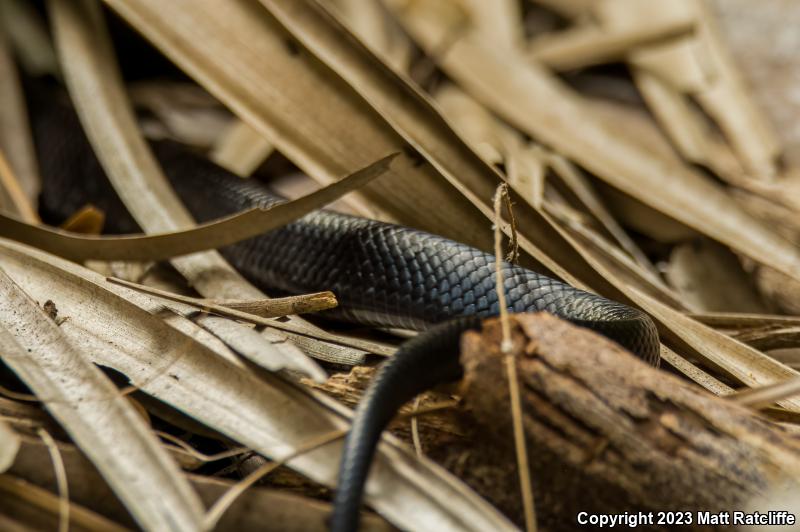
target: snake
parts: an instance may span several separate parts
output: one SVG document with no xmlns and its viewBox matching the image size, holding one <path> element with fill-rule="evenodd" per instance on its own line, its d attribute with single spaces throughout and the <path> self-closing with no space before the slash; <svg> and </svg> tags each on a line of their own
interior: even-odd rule
<svg viewBox="0 0 800 532">
<path fill-rule="evenodd" d="M 420 230 L 322 209 L 269 232 L 220 249 L 223 256 L 256 287 L 277 293 L 299 294 L 327 290 L 334 291 L 340 306 L 323 312 L 330 318 L 371 326 L 422 331 L 417 336 L 401 344 L 395 355 L 381 366 L 357 408 L 343 450 L 330 525 L 335 532 L 357 530 L 365 483 L 380 435 L 401 406 L 416 395 L 440 383 L 460 379 L 462 372 L 458 357 L 459 338 L 466 329 L 479 329 L 481 320 L 499 314 L 495 256 L 465 244 Z M 106 212 L 106 231 L 118 233 L 141 232 L 115 192 L 91 146 L 73 107 L 56 93 L 42 97 L 29 97 L 29 114 L 43 183 L 39 209 L 45 221 L 57 223 L 89 203 Z M 654 366 L 659 362 L 659 337 L 654 323 L 644 312 L 505 261 L 500 263 L 508 311 L 516 313 L 544 311 L 602 334 Z M 175 191 L 199 223 L 254 207 L 267 208 L 285 200 L 256 178 L 243 179 L 173 140 L 150 141 L 150 146 Z"/>
</svg>

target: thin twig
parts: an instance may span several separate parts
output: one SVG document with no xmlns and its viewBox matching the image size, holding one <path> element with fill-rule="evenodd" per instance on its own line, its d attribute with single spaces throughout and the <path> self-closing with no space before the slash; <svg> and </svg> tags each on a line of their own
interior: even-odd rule
<svg viewBox="0 0 800 532">
<path fill-rule="evenodd" d="M 414 401 L 412 414 L 416 414 L 411 417 L 411 431 L 412 439 L 415 451 L 418 458 L 422 458 L 423 454 L 419 432 L 419 427 L 418 418 L 416 415 L 419 408 L 420 402 L 420 396 L 417 396 Z"/>
<path fill-rule="evenodd" d="M 517 227 L 516 219 L 513 212 L 513 205 L 508 190 L 507 185 L 504 189 L 503 194 L 505 201 L 506 210 L 509 217 L 510 229 L 509 248 L 505 258 L 507 262 L 514 263 L 519 259 L 519 247 Z"/>
<path fill-rule="evenodd" d="M 198 308 L 202 311 L 225 317 L 231 318 L 257 325 L 261 325 L 336 344 L 363 350 L 372 353 L 385 356 L 391 356 L 396 349 L 387 347 L 365 340 L 341 337 L 318 330 L 311 331 L 305 328 L 290 322 L 282 322 L 208 302 L 207 300 L 180 295 L 116 278 L 108 277 L 107 281 L 165 299 L 182 303 Z"/>
<path fill-rule="evenodd" d="M 107 277 L 107 281 L 162 298 L 198 307 L 202 310 L 219 314 L 224 316 L 247 320 L 245 315 L 268 319 L 306 312 L 315 312 L 337 307 L 337 302 L 333 293 L 328 291 L 281 298 L 257 300 L 217 300 L 197 298 L 174 293 L 113 277 Z M 262 324 L 260 320 L 254 323 Z"/>
<path fill-rule="evenodd" d="M 44 428 L 40 428 L 36 431 L 38 435 L 47 448 L 52 462 L 57 485 L 59 502 L 59 521 L 58 532 L 68 532 L 70 520 L 70 506 L 68 482 L 67 476 L 63 460 L 57 444 L 53 437 Z"/>
<path fill-rule="evenodd" d="M 516 454 L 526 527 L 527 532 L 533 532 L 537 530 L 534 500 L 524 431 L 522 423 L 522 412 L 516 363 L 516 358 L 513 352 L 513 344 L 511 339 L 510 318 L 506 304 L 501 255 L 502 245 L 501 216 L 501 199 L 504 194 L 508 196 L 506 184 L 501 184 L 497 189 L 494 200 L 494 220 L 496 283 L 502 332 L 501 350 L 505 357 L 505 362 L 507 371 Z"/>
<path fill-rule="evenodd" d="M 800 378 L 795 378 L 762 387 L 748 389 L 731 394 L 725 397 L 742 405 L 756 409 L 760 409 L 768 406 L 778 401 L 800 394 Z"/>
<path fill-rule="evenodd" d="M 173 435 L 162 431 L 154 431 L 156 435 L 174 444 L 193 457 L 203 462 L 212 462 L 231 457 L 240 455 L 252 450 L 246 447 L 237 447 L 211 455 L 204 454 L 191 447 L 189 444 Z"/>
<path fill-rule="evenodd" d="M 494 226 L 495 267 L 498 303 L 500 312 L 502 331 L 502 336 L 501 349 L 503 353 L 507 353 L 511 351 L 512 347 L 508 317 L 507 304 L 505 294 L 505 288 L 502 267 L 502 232 L 500 228 L 502 224 L 500 214 L 502 197 L 508 185 L 502 184 L 497 187 L 494 199 L 494 211 L 495 215 Z"/>
<path fill-rule="evenodd" d="M 0 384 L 0 395 L 4 396 L 10 399 L 27 402 L 43 402 L 35 395 L 24 393 L 16 392 L 5 387 Z"/>
<path fill-rule="evenodd" d="M 402 413 L 397 416 L 398 419 L 416 418 L 453 408 L 458 405 L 458 401 L 454 400 L 447 400 L 427 405 L 426 407 L 420 408 L 410 412 L 406 412 Z"/>
</svg>

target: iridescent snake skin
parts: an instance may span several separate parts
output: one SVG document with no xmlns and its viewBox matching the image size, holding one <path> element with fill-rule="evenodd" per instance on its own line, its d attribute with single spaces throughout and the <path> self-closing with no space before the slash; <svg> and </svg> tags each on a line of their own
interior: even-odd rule
<svg viewBox="0 0 800 532">
<path fill-rule="evenodd" d="M 396 355 L 383 365 L 357 410 L 352 429 L 345 444 L 331 526 L 336 531 L 356 530 L 363 488 L 379 436 L 402 403 L 438 383 L 459 379 L 458 338 L 465 329 L 480 327 L 480 318 L 498 314 L 493 256 L 460 243 L 422 231 L 327 211 L 316 211 L 285 227 L 222 249 L 221 253 L 247 278 L 262 289 L 294 294 L 328 290 L 335 292 L 341 307 L 326 313 L 339 319 L 377 326 L 429 331 L 403 344 Z M 54 98 L 31 100 L 31 117 L 43 179 L 41 210 L 48 220 L 61 220 L 89 202 L 106 211 L 109 229 L 115 232 L 138 232 L 138 228 L 113 190 L 90 147 L 72 108 L 54 102 Z M 521 267 L 503 263 L 504 282 L 509 310 L 516 312 L 546 311 L 609 337 L 652 364 L 659 363 L 658 333 L 649 317 L 635 309 L 580 290 Z M 240 178 L 172 142 L 156 142 L 151 145 L 177 193 L 198 221 L 206 221 L 256 206 L 268 206 L 282 201 L 257 180 Z"/>
</svg>

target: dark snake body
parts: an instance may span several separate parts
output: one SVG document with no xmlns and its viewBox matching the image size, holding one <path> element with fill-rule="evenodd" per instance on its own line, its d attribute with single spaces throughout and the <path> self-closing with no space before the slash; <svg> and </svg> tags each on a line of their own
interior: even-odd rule
<svg viewBox="0 0 800 532">
<path fill-rule="evenodd" d="M 465 318 L 409 341 L 383 369 L 358 409 L 343 460 L 332 528 L 345 531 L 356 527 L 361 493 L 377 440 L 398 407 L 419 392 L 442 381 L 459 378 L 457 339 L 465 327 L 476 327 L 480 318 L 499 314 L 493 256 L 463 244 L 422 231 L 327 211 L 316 211 L 284 227 L 225 248 L 221 253 L 246 277 L 262 289 L 291 293 L 305 293 L 326 290 L 334 291 L 341 306 L 330 313 L 342 319 L 370 325 L 422 330 L 454 318 Z M 43 179 L 41 210 L 51 220 L 61 220 L 89 202 L 107 211 L 108 228 L 116 232 L 137 232 L 138 228 L 111 187 L 71 108 L 37 99 L 32 102 L 32 122 Z M 653 322 L 642 312 L 508 263 L 502 264 L 508 309 L 514 312 L 546 311 L 611 338 L 651 364 L 659 363 L 659 341 Z M 177 193 L 198 221 L 206 221 L 256 206 L 268 206 L 284 200 L 270 193 L 260 181 L 240 178 L 171 142 L 156 142 L 151 145 Z"/>
<path fill-rule="evenodd" d="M 285 227 L 222 249 L 224 256 L 247 278 L 263 289 L 291 293 L 305 293 L 330 289 L 336 294 L 341 306 L 333 312 L 338 318 L 369 325 L 422 330 L 453 317 L 472 315 L 487 317 L 499 314 L 493 256 L 458 242 L 418 230 L 323 210 L 310 214 Z M 33 125 L 44 183 L 40 207 L 49 220 L 60 221 L 90 202 L 107 213 L 107 229 L 116 232 L 136 232 L 140 231 L 109 183 L 70 107 L 50 104 L 46 113 L 33 112 Z M 657 333 L 648 317 L 640 311 L 581 290 L 512 264 L 502 263 L 509 311 L 518 312 L 544 311 L 597 331 L 652 362 L 658 355 Z M 268 206 L 284 200 L 272 194 L 261 182 L 236 176 L 176 144 L 162 141 L 151 145 L 177 193 L 198 221 L 208 221 L 255 206 Z"/>
</svg>

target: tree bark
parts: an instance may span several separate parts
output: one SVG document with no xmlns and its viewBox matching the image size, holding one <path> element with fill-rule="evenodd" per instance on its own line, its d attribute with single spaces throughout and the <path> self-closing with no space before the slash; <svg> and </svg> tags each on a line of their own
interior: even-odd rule
<svg viewBox="0 0 800 532">
<path fill-rule="evenodd" d="M 610 340 L 546 314 L 510 316 L 523 414 L 523 422 L 539 520 L 548 529 L 574 530 L 578 511 L 602 513 L 678 511 L 725 511 L 744 510 L 748 502 L 779 485 L 797 487 L 800 470 L 800 439 L 752 411 L 711 394 L 675 376 L 650 367 Z M 520 518 L 520 500 L 514 452 L 506 366 L 499 349 L 501 334 L 500 322 L 496 319 L 486 322 L 482 332 L 468 332 L 462 340 L 462 360 L 465 370 L 461 396 L 482 438 L 473 442 L 472 460 L 463 460 L 462 477 L 513 517 Z"/>
</svg>

